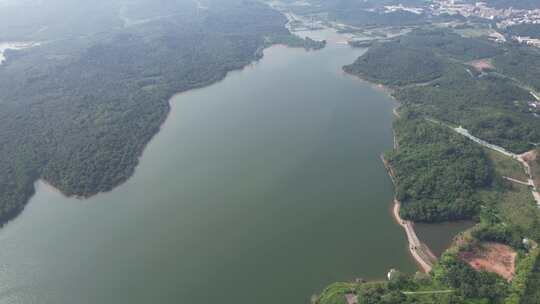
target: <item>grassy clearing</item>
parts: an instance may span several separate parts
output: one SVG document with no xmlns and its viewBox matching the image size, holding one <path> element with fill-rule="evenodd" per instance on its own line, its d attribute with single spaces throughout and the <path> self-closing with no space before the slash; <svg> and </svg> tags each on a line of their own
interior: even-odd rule
<svg viewBox="0 0 540 304">
<path fill-rule="evenodd" d="M 508 189 L 502 191 L 495 189 L 480 192 L 479 194 L 483 202 L 492 206 L 499 215 L 501 221 L 506 225 L 517 229 L 525 236 L 535 239 L 540 235 L 540 227 L 539 223 L 540 215 L 540 210 L 536 205 L 528 186 L 507 182 Z"/>
<path fill-rule="evenodd" d="M 522 165 L 516 160 L 502 154 L 486 148 L 485 150 L 488 156 L 493 162 L 495 166 L 495 170 L 499 175 L 509 177 L 523 181 L 527 181 L 528 178 Z"/>
<path fill-rule="evenodd" d="M 523 231 L 527 231 L 537 224 L 536 222 L 540 216 L 538 208 L 535 203 L 529 188 L 528 186 L 512 184 L 512 190 L 503 193 L 501 203 L 500 201 L 499 208 L 504 220 L 515 226 L 520 227 Z"/>
<path fill-rule="evenodd" d="M 482 37 L 490 35 L 493 31 L 487 27 L 473 27 L 475 28 L 457 29 L 453 31 L 460 35 L 467 38 L 473 38 Z"/>
<path fill-rule="evenodd" d="M 533 155 L 534 159 L 530 159 L 528 162 L 531 168 L 531 170 L 533 177 L 534 182 L 537 187 L 540 187 L 540 164 L 537 159 L 538 155 L 538 151 Z"/>
</svg>

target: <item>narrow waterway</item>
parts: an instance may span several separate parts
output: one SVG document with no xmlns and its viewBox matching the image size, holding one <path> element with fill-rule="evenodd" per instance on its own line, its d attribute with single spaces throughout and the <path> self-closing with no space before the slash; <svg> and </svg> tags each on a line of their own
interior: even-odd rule
<svg viewBox="0 0 540 304">
<path fill-rule="evenodd" d="M 450 247 L 455 236 L 464 231 L 474 226 L 476 222 L 472 221 L 456 221 L 458 222 L 428 223 L 415 223 L 415 230 L 418 236 L 424 243 L 428 245 L 431 250 L 436 256 L 440 256 L 444 251 Z"/>
<path fill-rule="evenodd" d="M 363 51 L 338 43 L 338 39 L 331 39 L 327 49 L 315 52 L 277 46 L 267 49 L 262 60 L 212 86 L 177 95 L 171 100 L 172 111 L 162 130 L 147 147 L 134 176 L 127 182 L 113 191 L 84 200 L 66 198 L 43 184 L 37 184 L 37 192 L 21 216 L 0 230 L 0 303 L 172 303 L 291 304 L 308 303 L 310 296 L 331 282 L 364 278 L 383 278 L 390 267 L 413 273 L 417 268 L 408 253 L 405 234 L 388 213 L 393 195 L 392 184 L 379 158 L 380 153 L 392 148 L 392 99 L 370 85 L 342 73 L 341 66 L 352 62 Z"/>
</svg>

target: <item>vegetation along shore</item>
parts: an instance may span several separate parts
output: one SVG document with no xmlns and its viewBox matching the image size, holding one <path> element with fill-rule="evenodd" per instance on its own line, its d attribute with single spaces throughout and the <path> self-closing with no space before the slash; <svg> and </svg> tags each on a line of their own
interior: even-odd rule
<svg viewBox="0 0 540 304">
<path fill-rule="evenodd" d="M 403 35 L 369 44 L 369 49 L 353 63 L 344 67 L 346 72 L 385 87 L 400 105 L 393 126 L 395 137 L 394 150 L 387 152 L 381 157 L 395 185 L 396 197 L 393 210 L 396 220 L 406 231 L 411 254 L 425 273 L 410 275 L 392 271 L 387 282 L 364 282 L 334 283 L 313 300 L 318 303 L 445 303 L 540 303 L 540 293 L 536 287 L 540 281 L 540 264 L 538 243 L 540 239 L 540 210 L 536 204 L 538 172 L 536 143 L 540 142 L 540 121 L 528 105 L 534 101 L 534 92 L 540 89 L 533 80 L 535 76 L 525 71 L 540 68 L 540 50 L 516 44 L 494 42 L 479 36 L 467 36 L 452 27 L 444 26 L 430 27 L 418 26 Z M 427 247 L 415 237 L 414 222 L 432 223 L 473 219 L 477 225 L 456 235 L 452 244 L 437 261 Z M 527 61 L 531 66 L 519 71 L 514 65 Z"/>
<path fill-rule="evenodd" d="M 125 181 L 131 176 L 146 145 L 160 129 L 170 110 L 169 100 L 174 94 L 212 84 L 224 78 L 229 71 L 240 69 L 261 58 L 263 49 L 276 43 L 309 49 L 324 48 L 324 42 L 298 38 L 285 29 L 287 18 L 264 3 L 236 1 L 204 1 L 211 10 L 199 7 L 189 1 L 173 1 L 147 9 L 151 1 L 139 0 L 126 4 L 122 1 L 98 1 L 104 5 L 87 4 L 74 7 L 70 1 L 57 1 L 42 21 L 56 24 L 54 29 L 39 30 L 30 18 L 21 23 L 11 19 L 20 7 L 5 7 L 0 13 L 8 26 L 4 33 L 4 40 L 35 41 L 38 46 L 17 50 L 7 49 L 0 71 L 0 92 L 2 96 L 0 139 L 3 143 L 0 150 L 0 225 L 17 216 L 34 193 L 34 183 L 41 179 L 68 196 L 85 197 L 111 190 Z M 43 14 L 41 5 L 30 5 L 26 9 L 29 16 Z M 65 10 L 73 18 L 69 20 L 56 16 L 56 11 Z M 92 27 L 69 22 L 83 19 L 92 22 Z M 89 10 L 93 18 L 87 19 Z M 13 22 L 21 25 L 10 27 Z M 111 14 L 111 10 L 122 14 Z"/>
<path fill-rule="evenodd" d="M 429 273 L 432 269 L 434 263 L 437 259 L 426 244 L 422 243 L 418 237 L 414 228 L 414 223 L 410 221 L 402 219 L 400 215 L 401 202 L 396 199 L 394 199 L 391 212 L 394 219 L 404 230 L 407 236 L 409 252 L 416 262 L 425 273 Z M 394 180 L 395 178 L 393 169 L 389 163 L 385 160 L 384 155 L 381 155 L 381 159 L 394 185 L 396 185 Z"/>
</svg>

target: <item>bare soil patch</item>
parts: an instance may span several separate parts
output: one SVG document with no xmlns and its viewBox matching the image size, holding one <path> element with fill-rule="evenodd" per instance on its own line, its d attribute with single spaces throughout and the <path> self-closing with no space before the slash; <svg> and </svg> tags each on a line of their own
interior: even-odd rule
<svg viewBox="0 0 540 304">
<path fill-rule="evenodd" d="M 481 60 L 477 60 L 469 62 L 470 65 L 474 67 L 477 71 L 481 72 L 487 69 L 494 69 L 494 65 L 492 64 L 490 59 L 479 59 Z"/>
<path fill-rule="evenodd" d="M 480 245 L 471 251 L 468 251 L 460 253 L 460 257 L 476 270 L 483 271 L 493 272 L 510 281 L 513 277 L 515 272 L 515 260 L 517 253 L 510 247 L 506 245 L 497 243 L 487 242 Z"/>
</svg>

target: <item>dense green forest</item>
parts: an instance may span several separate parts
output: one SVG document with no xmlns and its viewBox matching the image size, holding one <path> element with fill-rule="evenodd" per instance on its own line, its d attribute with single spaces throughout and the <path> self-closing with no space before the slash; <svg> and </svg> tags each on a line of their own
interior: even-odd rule
<svg viewBox="0 0 540 304">
<path fill-rule="evenodd" d="M 295 35 L 291 35 L 290 33 L 286 32 L 284 33 L 278 33 L 270 35 L 265 37 L 267 44 L 281 44 L 286 45 L 290 47 L 299 47 L 303 48 L 307 50 L 318 50 L 323 48 L 327 45 L 325 40 L 319 41 L 314 40 L 308 37 L 303 39 Z"/>
<path fill-rule="evenodd" d="M 374 44 L 364 55 L 360 57 L 352 64 L 344 67 L 344 71 L 364 77 L 376 82 L 392 86 L 401 86 L 414 83 L 421 83 L 441 77 L 453 62 L 447 58 L 466 61 L 499 55 L 501 51 L 489 42 L 483 40 L 464 38 L 448 30 L 441 29 L 437 30 L 416 30 L 408 34 L 389 41 Z"/>
<path fill-rule="evenodd" d="M 260 3 L 245 1 L 204 1 L 209 8 L 197 8 L 193 1 L 173 0 L 158 6 L 144 0 L 133 1 L 128 4 L 123 1 L 106 1 L 80 6 L 65 0 L 55 0 L 42 7 L 38 2 L 25 8 L 29 16 L 42 16 L 40 10 L 52 10 L 50 20 L 38 19 L 49 26 L 39 31 L 34 19 L 25 19 L 27 23 L 6 16 L 4 20 L 12 26 L 20 39 L 44 42 L 35 47 L 7 53 L 7 60 L 0 68 L 0 143 L 0 173 L 0 222 L 4 222 L 19 213 L 34 191 L 34 184 L 40 177 L 68 195 L 87 196 L 111 189 L 124 181 L 132 174 L 145 145 L 159 129 L 169 111 L 168 99 L 175 93 L 210 84 L 223 78 L 228 71 L 241 68 L 262 56 L 262 49 L 272 43 L 287 43 L 308 48 L 320 48 L 325 44 L 292 37 L 284 26 L 287 20 L 283 15 Z M 55 18 L 54 9 L 72 12 L 70 18 Z M 84 14 L 91 17 L 87 24 Z"/>
<path fill-rule="evenodd" d="M 447 58 L 453 58 L 454 60 L 467 61 L 499 55 L 503 52 L 490 42 L 478 39 L 464 38 L 446 29 L 428 30 L 419 29 L 403 36 L 398 37 L 390 41 L 374 44 L 364 55 L 360 57 L 352 64 L 345 67 L 345 71 L 375 80 L 374 81 L 395 86 L 426 81 L 442 76 L 446 66 L 455 62 Z"/>
<path fill-rule="evenodd" d="M 433 52 L 443 57 L 447 57 L 456 60 L 466 61 L 490 57 L 500 54 L 502 51 L 499 46 L 487 40 L 479 38 L 469 38 L 463 37 L 453 31 L 443 28 L 418 29 L 406 35 L 396 38 L 400 43 L 406 47 L 416 49 L 421 49 Z"/>
<path fill-rule="evenodd" d="M 530 114 L 527 105 L 533 98 L 529 91 L 521 87 L 514 79 L 534 85 L 540 77 L 534 77 L 539 63 L 537 51 L 526 50 L 515 45 L 503 48 L 481 39 L 464 38 L 448 30 L 417 30 L 391 41 L 375 44 L 353 64 L 343 68 L 346 71 L 372 81 L 395 87 L 394 96 L 402 103 L 413 106 L 425 115 L 456 125 L 462 125 L 478 137 L 516 152 L 523 152 L 532 148 L 532 143 L 540 143 L 540 121 Z M 469 61 L 483 58 L 494 58 L 496 72 L 478 71 L 470 65 Z"/>
<path fill-rule="evenodd" d="M 527 263 L 521 267 L 531 267 L 528 269 L 523 269 L 523 272 L 526 276 L 523 281 L 525 287 L 521 295 L 520 299 L 519 304 L 531 304 L 540 303 L 540 288 L 538 288 L 540 285 L 540 250 L 538 253 L 527 261 Z M 516 290 L 520 290 L 519 288 Z"/>
<path fill-rule="evenodd" d="M 540 91 L 540 50 L 526 46 L 516 45 L 509 45 L 505 53 L 499 55 L 494 58 L 495 67 L 502 73 L 516 79 L 524 84 L 529 86 L 538 91 Z"/>
<path fill-rule="evenodd" d="M 405 47 L 399 41 L 385 42 L 384 46 L 376 45 L 368 49 L 366 53 L 355 61 L 353 64 L 345 66 L 344 70 L 349 73 L 357 75 L 369 80 L 387 85 L 398 86 L 414 83 L 426 82 L 442 76 L 444 69 L 444 63 L 436 57 L 435 53 L 424 50 L 413 49 Z M 381 66 L 381 62 L 386 63 Z"/>
<path fill-rule="evenodd" d="M 457 125 L 461 125 L 465 127 L 478 137 L 516 152 L 523 152 L 532 148 L 532 143 L 540 141 L 540 122 L 526 110 L 516 105 L 516 101 L 525 103 L 533 98 L 528 91 L 524 90 L 505 78 L 487 75 L 483 77 L 473 77 L 469 72 L 471 68 L 460 65 L 456 65 L 445 74 L 443 78 L 437 80 L 426 86 L 411 87 L 398 89 L 395 94 L 396 98 L 411 106 L 419 106 L 421 111 L 430 116 Z"/>
<path fill-rule="evenodd" d="M 475 194 L 478 190 L 491 186 L 495 177 L 493 166 L 481 148 L 469 140 L 445 127 L 416 116 L 417 114 L 403 111 L 403 118 L 396 121 L 394 125 L 394 129 L 399 148 L 386 156 L 390 164 L 395 170 L 395 176 L 397 184 L 396 196 L 402 203 L 401 214 L 403 218 L 415 221 L 428 222 L 471 218 L 479 211 L 480 201 Z"/>
</svg>

